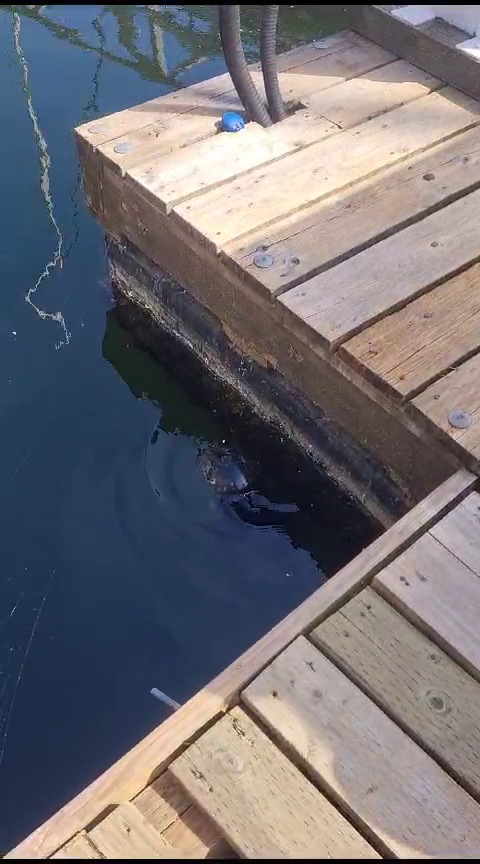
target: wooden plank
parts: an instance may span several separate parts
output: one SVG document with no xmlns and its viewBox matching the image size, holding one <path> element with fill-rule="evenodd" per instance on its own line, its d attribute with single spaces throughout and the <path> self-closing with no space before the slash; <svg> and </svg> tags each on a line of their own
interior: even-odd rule
<svg viewBox="0 0 480 864">
<path fill-rule="evenodd" d="M 438 524 L 431 527 L 430 533 L 462 562 L 480 577 L 480 496 L 477 492 L 473 492 L 452 510 L 449 515 L 440 520 Z"/>
<path fill-rule="evenodd" d="M 393 719 L 445 767 L 474 795 L 480 795 L 480 685 L 457 664 L 370 588 L 366 588 L 316 628 L 310 635 L 310 639 Z"/>
<path fill-rule="evenodd" d="M 300 103 L 313 108 L 313 103 L 320 92 L 334 87 L 348 80 L 353 79 L 384 66 L 396 59 L 394 55 L 369 40 L 351 32 L 349 39 L 352 43 L 340 50 L 287 70 L 279 70 L 279 86 L 285 103 Z M 257 84 L 259 90 L 263 92 L 263 77 L 254 72 L 252 76 Z"/>
<path fill-rule="evenodd" d="M 418 626 L 475 677 L 480 678 L 480 578 L 430 534 L 426 534 L 379 573 L 374 580 L 374 587 L 414 623 Z"/>
<path fill-rule="evenodd" d="M 287 118 L 279 124 L 264 128 L 255 123 L 248 123 L 242 131 L 234 135 L 223 133 L 191 145 L 186 152 L 183 150 L 160 156 L 129 170 L 126 175 L 128 181 L 139 186 L 142 194 L 151 199 L 162 212 L 169 213 L 174 205 L 185 199 L 201 193 L 207 188 L 215 187 L 260 165 L 273 161 L 338 131 L 334 123 L 317 113 L 304 109 Z"/>
<path fill-rule="evenodd" d="M 216 251 L 234 240 L 350 186 L 363 178 L 373 177 L 378 171 L 480 123 L 480 105 L 447 87 L 439 92 L 433 93 L 355 127 L 268 166 L 254 170 L 232 182 L 176 206 L 172 212 L 187 229 Z"/>
<path fill-rule="evenodd" d="M 436 379 L 480 349 L 480 265 L 476 264 L 469 269 L 412 302 L 399 311 L 383 319 L 344 344 L 339 353 L 363 373 L 372 378 L 381 387 L 403 398 L 409 398 L 424 389 Z"/>
<path fill-rule="evenodd" d="M 142 815 L 164 838 L 174 848 L 184 853 L 186 857 L 205 858 L 213 855 L 222 857 L 228 850 L 224 841 L 213 824 L 196 807 L 170 772 L 168 770 L 138 795 L 133 802 Z"/>
<path fill-rule="evenodd" d="M 303 100 L 309 109 L 318 111 L 333 122 L 341 129 L 347 128 L 407 103 L 443 87 L 443 82 L 403 60 L 397 59 L 365 74 L 359 75 L 320 92 L 314 91 Z"/>
<path fill-rule="evenodd" d="M 335 350 L 342 342 L 441 282 L 480 259 L 480 235 L 476 226 L 476 215 L 480 206 L 480 190 L 477 190 L 360 253 L 342 263 L 281 295 L 280 302 L 318 334 L 321 344 Z"/>
<path fill-rule="evenodd" d="M 161 773 L 186 742 L 196 735 L 236 699 L 239 692 L 268 663 L 301 633 L 310 629 L 368 583 L 376 573 L 468 494 L 476 482 L 476 477 L 461 469 L 442 484 L 295 609 L 202 690 L 142 740 L 104 773 L 5 856 L 9 858 L 31 858 L 48 857 L 108 807 L 134 796 Z"/>
<path fill-rule="evenodd" d="M 166 839 L 152 827 L 133 804 L 127 803 L 120 806 L 88 832 L 88 836 L 99 850 L 104 857 L 113 859 L 154 858 L 173 858 L 184 857 L 172 848 Z"/>
<path fill-rule="evenodd" d="M 110 140 L 126 136 L 143 127 L 171 118 L 178 114 L 198 109 L 207 100 L 234 90 L 229 73 L 221 75 L 155 98 L 147 102 L 83 124 L 77 128 L 79 135 L 87 142 L 94 147 L 100 146 Z M 282 54 L 277 58 L 278 68 L 282 71 L 304 64 L 353 45 L 356 39 L 363 40 L 350 31 L 343 31 L 313 43 L 294 48 Z M 248 68 L 252 71 L 259 69 L 259 64 L 253 64 Z"/>
<path fill-rule="evenodd" d="M 219 124 L 224 111 L 237 111 L 243 114 L 243 107 L 235 91 L 230 90 L 215 97 L 207 97 L 186 112 L 174 114 L 167 114 L 159 121 L 129 133 L 128 135 L 110 140 L 96 148 L 97 154 L 105 165 L 121 176 L 129 169 L 153 158 L 157 158 L 206 138 L 215 136 L 219 130 Z M 118 148 L 127 148 L 124 153 Z"/>
<path fill-rule="evenodd" d="M 224 257 L 256 286 L 276 295 L 371 245 L 478 187 L 480 176 L 480 129 L 474 128 L 380 172 L 372 179 L 361 181 L 354 186 L 275 223 L 227 245 L 223 250 Z M 259 246 L 264 246 L 273 260 L 271 267 L 261 270 L 254 265 L 253 259 Z"/>
<path fill-rule="evenodd" d="M 155 98 L 139 105 L 87 122 L 77 127 L 76 131 L 81 138 L 94 148 L 104 145 L 109 141 L 131 135 L 137 131 L 158 122 L 170 121 L 176 116 L 196 110 L 227 93 L 233 94 L 233 87 L 230 75 L 225 74 Z"/>
<path fill-rule="evenodd" d="M 122 179 L 105 168 L 103 193 L 104 209 L 103 223 L 109 234 L 119 241 L 113 256 L 118 258 L 126 236 L 139 250 L 133 255 L 126 251 L 124 267 L 114 262 L 115 278 L 126 292 L 143 304 L 147 301 L 153 318 L 160 321 L 173 298 L 166 291 L 160 300 L 158 292 L 163 282 L 154 287 L 152 265 L 142 259 L 141 252 L 167 272 L 219 321 L 234 350 L 239 350 L 268 369 L 274 368 L 315 405 L 329 421 L 316 417 L 316 423 L 310 423 L 311 444 L 326 470 L 331 472 L 350 494 L 360 498 L 383 524 L 388 525 L 391 515 L 384 507 L 386 489 L 391 488 L 391 481 L 381 469 L 365 480 L 365 474 L 357 472 L 356 445 L 351 438 L 345 447 L 345 430 L 355 430 L 355 438 L 381 464 L 389 466 L 391 474 L 399 483 L 389 500 L 402 501 L 408 507 L 413 506 L 457 469 L 456 460 L 428 436 L 422 441 L 417 426 L 392 401 L 381 397 L 376 389 L 340 359 L 324 356 L 302 323 L 293 317 L 286 322 L 281 306 L 262 296 L 238 277 L 216 256 L 188 237 L 150 202 L 131 187 L 127 189 Z M 201 341 L 195 343 L 204 363 L 215 365 Z M 296 426 L 287 421 L 289 435 L 299 434 Z M 315 437 L 320 431 L 323 438 L 320 451 Z M 132 268 L 139 273 L 139 278 L 132 277 Z M 275 405 L 267 405 L 267 412 L 271 409 L 276 413 Z"/>
<path fill-rule="evenodd" d="M 350 23 L 353 28 L 362 34 L 433 74 L 437 75 L 475 98 L 480 98 L 480 82 L 478 64 L 475 60 L 457 49 L 456 45 L 469 37 L 465 32 L 443 21 L 436 19 L 419 26 L 414 27 L 390 15 L 385 5 L 362 5 L 352 6 Z"/>
<path fill-rule="evenodd" d="M 297 641 L 282 653 L 244 692 L 243 699 L 296 755 L 316 780 L 347 813 L 354 822 L 365 830 L 388 852 L 398 857 L 431 857 L 448 848 L 453 853 L 478 851 L 480 843 L 480 806 L 354 684 L 302 636 Z"/>
<path fill-rule="evenodd" d="M 233 857 L 232 851 L 212 821 L 197 807 L 197 806 L 192 805 L 170 826 L 166 829 L 163 836 L 173 848 L 183 853 L 186 858 L 202 859 L 207 857 L 222 858 L 229 858 Z"/>
<path fill-rule="evenodd" d="M 440 431 L 445 439 L 451 441 L 458 453 L 470 456 L 469 463 L 478 468 L 480 456 L 480 356 L 478 353 L 449 374 L 439 380 L 414 399 L 412 403 L 416 416 L 419 412 L 428 422 L 429 428 Z M 467 428 L 459 429 L 452 426 L 448 419 L 450 412 L 460 410 L 467 412 L 472 424 Z"/>
<path fill-rule="evenodd" d="M 172 115 L 171 108 L 172 101 L 169 96 L 163 97 L 165 101 L 165 115 L 157 121 L 129 133 L 128 138 L 118 137 L 98 146 L 98 151 L 112 170 L 122 174 L 129 169 L 205 138 L 214 136 L 218 130 L 218 124 L 225 110 L 238 110 L 244 113 L 243 106 L 230 82 L 229 87 L 221 86 L 214 78 L 209 88 L 205 87 L 200 93 L 198 89 L 193 93 L 194 99 L 189 101 L 189 88 L 185 91 L 184 100 L 188 105 L 188 110 L 178 111 Z M 297 66 L 291 66 L 279 72 L 279 83 L 283 97 L 286 101 L 300 103 L 311 94 L 371 70 L 391 61 L 394 56 L 370 42 L 352 34 L 352 43 L 343 48 Z M 263 88 L 263 75 L 256 64 L 251 71 L 252 80 L 261 93 Z M 128 145 L 128 152 L 118 153 L 118 145 Z"/>
<path fill-rule="evenodd" d="M 301 97 L 308 109 L 297 112 L 280 123 L 265 129 L 251 122 L 237 135 L 222 134 L 190 146 L 188 153 L 178 152 L 150 161 L 130 170 L 126 175 L 141 186 L 142 192 L 155 201 L 162 211 L 168 213 L 172 206 L 209 188 L 213 188 L 250 170 L 273 161 L 374 116 L 418 98 L 440 87 L 440 82 L 402 61 L 396 61 L 367 74 L 330 88 L 308 98 Z"/>
<path fill-rule="evenodd" d="M 215 822 L 233 847 L 244 857 L 294 857 L 339 858 L 345 857 L 374 858 L 380 857 L 345 819 L 248 717 L 237 707 L 218 722 L 182 754 L 171 766 L 171 771 Z"/>
<path fill-rule="evenodd" d="M 152 825 L 158 831 L 162 833 L 182 815 L 191 805 L 191 801 L 186 795 L 173 776 L 167 771 L 145 789 L 132 801 L 141 813 Z"/>
<path fill-rule="evenodd" d="M 54 859 L 60 858 L 91 859 L 100 859 L 103 857 L 91 841 L 86 833 L 82 832 L 76 836 L 60 850 L 55 854 L 51 856 Z"/>
</svg>

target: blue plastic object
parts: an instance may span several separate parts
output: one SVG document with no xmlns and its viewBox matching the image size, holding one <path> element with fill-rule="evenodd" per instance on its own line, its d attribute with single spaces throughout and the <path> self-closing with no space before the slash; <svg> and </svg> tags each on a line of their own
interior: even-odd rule
<svg viewBox="0 0 480 864">
<path fill-rule="evenodd" d="M 237 132 L 243 129 L 245 125 L 244 118 L 243 120 L 242 116 L 235 112 L 225 112 L 222 117 L 221 122 L 221 127 L 222 131 L 231 132 Z"/>
</svg>

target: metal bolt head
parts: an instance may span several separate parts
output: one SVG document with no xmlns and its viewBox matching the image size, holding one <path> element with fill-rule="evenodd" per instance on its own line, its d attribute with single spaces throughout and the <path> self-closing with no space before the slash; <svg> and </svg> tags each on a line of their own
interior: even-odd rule
<svg viewBox="0 0 480 864">
<path fill-rule="evenodd" d="M 114 152 L 120 154 L 124 154 L 132 151 L 134 148 L 133 142 L 126 141 L 118 144 L 114 146 Z"/>
<path fill-rule="evenodd" d="M 263 252 L 259 252 L 254 255 L 253 262 L 255 266 L 261 269 L 265 269 L 271 267 L 274 262 L 273 256 Z"/>
<path fill-rule="evenodd" d="M 466 411 L 462 410 L 456 410 L 451 412 L 448 416 L 448 422 L 452 427 L 460 429 L 464 429 L 470 427 L 472 423 L 472 418 Z"/>
<path fill-rule="evenodd" d="M 289 255 L 284 258 L 284 263 L 288 268 L 292 268 L 297 266 L 301 263 L 299 257 L 295 255 Z"/>
</svg>

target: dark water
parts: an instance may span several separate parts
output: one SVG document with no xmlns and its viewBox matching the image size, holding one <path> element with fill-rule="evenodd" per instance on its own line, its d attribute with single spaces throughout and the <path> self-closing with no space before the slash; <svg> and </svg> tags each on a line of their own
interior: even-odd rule
<svg viewBox="0 0 480 864">
<path fill-rule="evenodd" d="M 0 850 L 8 849 L 151 729 L 167 712 L 149 693 L 155 685 L 181 703 L 306 596 L 372 537 L 371 527 L 325 483 L 317 485 L 314 498 L 287 478 L 302 479 L 294 462 L 277 470 L 274 456 L 262 464 L 237 411 L 227 420 L 214 404 L 202 403 L 190 389 L 136 346 L 111 307 L 102 232 L 85 210 L 71 131 L 75 125 L 223 71 L 212 6 L 88 6 L 4 7 L 0 7 L 0 188 L 2 192 L 0 247 L 0 445 L 1 559 L 0 592 Z M 218 498 L 196 464 L 199 447 L 224 440 L 243 451 L 257 491 L 271 498 L 297 504 L 301 509 L 272 526 L 247 524 Z M 342 7 L 282 7 L 282 48 L 342 27 Z M 251 56 L 255 55 L 256 12 L 247 6 L 244 35 Z"/>
</svg>

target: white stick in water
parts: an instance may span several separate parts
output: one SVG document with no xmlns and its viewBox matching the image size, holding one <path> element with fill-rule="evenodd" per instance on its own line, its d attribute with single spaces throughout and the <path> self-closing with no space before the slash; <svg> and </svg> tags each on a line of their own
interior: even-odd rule
<svg viewBox="0 0 480 864">
<path fill-rule="evenodd" d="M 172 699 L 162 691 L 154 687 L 150 691 L 153 696 L 168 705 L 172 710 L 176 711 L 181 707 L 180 703 L 179 703 Z"/>
</svg>

